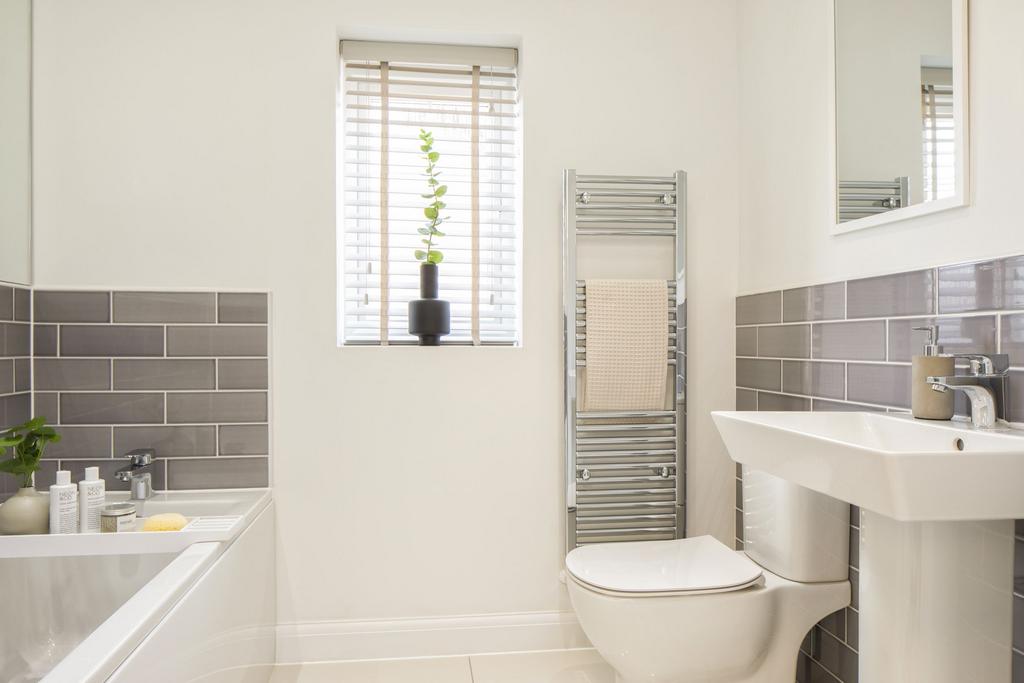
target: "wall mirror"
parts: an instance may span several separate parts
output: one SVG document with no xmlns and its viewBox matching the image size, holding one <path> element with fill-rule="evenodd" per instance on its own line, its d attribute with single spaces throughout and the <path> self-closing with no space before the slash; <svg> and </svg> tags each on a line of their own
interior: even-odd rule
<svg viewBox="0 0 1024 683">
<path fill-rule="evenodd" d="M 967 132 L 967 0 L 834 0 L 835 126 L 835 234 L 875 226 L 967 204 L 968 137 Z"/>
<path fill-rule="evenodd" d="M 31 38 L 31 0 L 3 0 L 0 4 L 0 281 L 19 284 L 31 284 Z"/>
</svg>

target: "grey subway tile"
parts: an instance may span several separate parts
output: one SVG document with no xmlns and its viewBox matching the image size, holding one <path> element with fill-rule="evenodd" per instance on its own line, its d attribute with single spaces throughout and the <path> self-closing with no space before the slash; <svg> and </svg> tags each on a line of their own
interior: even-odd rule
<svg viewBox="0 0 1024 683">
<path fill-rule="evenodd" d="M 734 515 L 735 523 L 734 527 L 735 533 L 736 538 L 742 540 L 744 528 L 743 523 L 743 515 L 741 510 L 737 508 L 734 511 Z"/>
<path fill-rule="evenodd" d="M 14 319 L 14 288 L 4 285 L 0 285 L 0 320 L 9 321 Z"/>
<path fill-rule="evenodd" d="M 758 394 L 758 411 L 810 411 L 810 400 L 805 398 L 761 391 Z"/>
<path fill-rule="evenodd" d="M 736 324 L 741 325 L 765 323 L 781 323 L 782 304 L 781 297 L 781 290 L 763 293 L 743 296 L 736 298 Z"/>
<path fill-rule="evenodd" d="M 174 393 L 167 395 L 167 423 L 223 423 L 246 422 L 265 422 L 267 418 L 267 396 L 264 392 Z"/>
<path fill-rule="evenodd" d="M 43 391 L 90 390 L 110 390 L 110 361 L 106 359 L 75 359 L 53 358 L 37 358 L 34 362 L 36 390 Z"/>
<path fill-rule="evenodd" d="M 819 622 L 819 626 L 842 641 L 846 639 L 846 622 L 845 607 L 825 617 Z"/>
<path fill-rule="evenodd" d="M 1024 651 L 1024 598 L 1015 595 L 1013 599 L 1013 647 L 1020 651 Z"/>
<path fill-rule="evenodd" d="M 845 365 L 841 363 L 793 361 L 783 361 L 782 392 L 837 399 L 841 400 L 845 398 Z"/>
<path fill-rule="evenodd" d="M 24 288 L 15 288 L 14 293 L 14 319 L 18 321 L 27 322 L 31 321 L 31 308 L 32 294 L 31 290 Z"/>
<path fill-rule="evenodd" d="M 756 391 L 744 389 L 736 389 L 736 410 L 741 411 L 757 411 L 757 400 Z"/>
<path fill-rule="evenodd" d="M 1024 366 L 1024 314 L 1001 315 L 1001 352 L 1009 355 L 1011 365 L 1018 366 Z"/>
<path fill-rule="evenodd" d="M 938 274 L 939 313 L 945 313 L 990 310 L 1024 310 L 1024 255 L 1006 258 L 982 262 L 956 265 L 940 268 Z"/>
<path fill-rule="evenodd" d="M 855 609 L 859 609 L 859 570 L 851 568 L 849 578 L 851 585 L 851 606 Z"/>
<path fill-rule="evenodd" d="M 211 292 L 113 292 L 113 322 L 122 323 L 216 323 L 215 294 Z"/>
<path fill-rule="evenodd" d="M 15 361 L 12 359 L 0 359 L 0 395 L 14 393 L 15 389 Z"/>
<path fill-rule="evenodd" d="M 266 293 L 222 293 L 218 294 L 219 323 L 268 323 L 268 302 Z"/>
<path fill-rule="evenodd" d="M 858 669 L 858 657 L 856 653 L 841 641 L 823 630 L 819 630 L 821 636 L 817 661 L 843 682 L 857 683 L 859 674 Z"/>
<path fill-rule="evenodd" d="M 758 328 L 758 356 L 767 357 L 798 358 L 810 358 L 810 327 L 806 325 L 786 325 L 784 326 L 766 326 Z"/>
<path fill-rule="evenodd" d="M 0 429 L 24 423 L 30 419 L 32 415 L 32 395 L 28 393 L 6 395 L 0 397 Z"/>
<path fill-rule="evenodd" d="M 794 322 L 824 320 L 837 320 L 845 318 L 846 298 L 846 282 L 838 282 L 821 285 L 791 289 L 783 291 L 783 322 Z"/>
<path fill-rule="evenodd" d="M 24 392 L 31 391 L 32 387 L 31 376 L 31 360 L 27 358 L 14 359 L 14 392 Z"/>
<path fill-rule="evenodd" d="M 224 425 L 219 427 L 219 449 L 220 455 L 269 455 L 268 425 Z"/>
<path fill-rule="evenodd" d="M 909 365 L 891 365 L 851 363 L 847 367 L 848 397 L 850 401 L 906 408 L 910 408 L 911 382 L 911 369 Z"/>
<path fill-rule="evenodd" d="M 886 360 L 886 324 L 884 320 L 874 321 L 822 323 L 812 325 L 812 358 L 819 359 L 846 360 Z"/>
<path fill-rule="evenodd" d="M 1011 422 L 1024 423 L 1024 371 L 1012 371 L 1006 384 L 1008 393 L 1006 411 L 1006 419 Z"/>
<path fill-rule="evenodd" d="M 151 448 L 155 450 L 157 457 L 195 457 L 216 455 L 216 427 L 212 426 L 115 426 L 113 432 L 113 446 L 115 455 L 121 455 L 135 449 L 144 448 Z"/>
<path fill-rule="evenodd" d="M 158 326 L 94 326 L 62 325 L 60 332 L 60 356 L 162 356 L 164 349 L 164 335 L 163 328 Z"/>
<path fill-rule="evenodd" d="M 164 416 L 164 395 L 157 393 L 61 393 L 60 398 L 60 424 L 117 424 L 162 423 Z"/>
<path fill-rule="evenodd" d="M 58 352 L 58 325 L 42 325 L 36 324 L 34 327 L 34 355 L 48 357 L 57 356 Z"/>
<path fill-rule="evenodd" d="M 1020 651 L 1014 650 L 1012 654 L 1012 670 L 1011 679 L 1012 683 L 1024 683 L 1024 654 Z"/>
<path fill-rule="evenodd" d="M 858 528 L 851 526 L 849 529 L 849 547 L 848 549 L 849 565 L 859 569 L 859 543 L 860 537 Z"/>
<path fill-rule="evenodd" d="M 55 474 L 58 468 L 58 462 L 55 460 L 49 460 L 45 459 L 40 461 L 40 469 L 34 474 L 34 485 L 38 491 L 47 491 L 51 485 L 55 484 Z M 19 485 L 12 480 L 7 480 L 14 484 L 11 492 L 16 491 Z M 2 477 L 6 480 L 10 475 L 3 474 Z"/>
<path fill-rule="evenodd" d="M 736 327 L 736 356 L 757 356 L 757 327 Z"/>
<path fill-rule="evenodd" d="M 743 488 L 741 479 L 735 479 L 735 492 L 736 508 L 742 511 L 743 509 Z"/>
<path fill-rule="evenodd" d="M 267 458 L 240 458 L 220 457 L 216 458 L 168 461 L 168 483 L 171 490 L 207 489 L 214 488 L 245 488 L 266 487 L 269 483 L 269 467 Z"/>
<path fill-rule="evenodd" d="M 846 607 L 847 633 L 846 641 L 853 649 L 859 649 L 859 613 L 855 610 Z"/>
<path fill-rule="evenodd" d="M 264 359 L 250 359 L 232 360 L 222 359 L 217 361 L 217 389 L 268 389 L 268 361 Z"/>
<path fill-rule="evenodd" d="M 31 354 L 31 340 L 30 325 L 17 322 L 0 323 L 0 357 L 13 357 L 17 356 L 26 357 Z"/>
<path fill-rule="evenodd" d="M 267 328 L 263 326 L 210 326 L 172 327 L 167 328 L 168 356 L 267 356 Z"/>
<path fill-rule="evenodd" d="M 851 319 L 858 318 L 915 315 L 929 315 L 934 313 L 934 271 L 930 269 L 855 280 L 847 282 L 847 318 Z"/>
<path fill-rule="evenodd" d="M 57 430 L 61 436 L 61 441 L 50 444 L 44 454 L 46 458 L 67 459 L 91 459 L 110 458 L 112 454 L 111 447 L 111 428 L 106 426 L 58 426 Z"/>
<path fill-rule="evenodd" d="M 34 297 L 35 321 L 40 322 L 82 322 L 99 323 L 110 322 L 110 292 L 88 291 L 55 291 L 35 290 Z"/>
<path fill-rule="evenodd" d="M 58 393 L 35 392 L 34 399 L 33 417 L 44 417 L 48 423 L 53 424 L 59 423 Z"/>
<path fill-rule="evenodd" d="M 976 316 L 970 317 L 901 319 L 888 321 L 888 361 L 911 362 L 912 356 L 922 354 L 927 338 L 927 331 L 915 331 L 911 328 L 934 325 L 938 326 L 938 342 L 943 348 L 943 353 L 996 353 L 996 321 L 994 316 Z"/>
<path fill-rule="evenodd" d="M 211 359 L 115 359 L 113 365 L 114 389 L 125 390 L 141 389 L 160 390 L 211 389 L 215 388 L 215 361 Z"/>
<path fill-rule="evenodd" d="M 742 387 L 777 391 L 781 389 L 781 361 L 777 360 L 753 359 L 741 359 L 736 359 L 736 381 L 738 386 Z"/>
<path fill-rule="evenodd" d="M 1014 560 L 1014 592 L 1024 596 L 1024 540 L 1018 537 L 1015 541 Z"/>
</svg>

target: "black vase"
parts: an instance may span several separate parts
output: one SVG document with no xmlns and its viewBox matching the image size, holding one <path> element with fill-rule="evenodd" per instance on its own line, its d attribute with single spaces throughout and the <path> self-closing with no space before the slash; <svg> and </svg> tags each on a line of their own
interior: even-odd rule
<svg viewBox="0 0 1024 683">
<path fill-rule="evenodd" d="M 420 298 L 409 303 L 408 315 L 409 333 L 420 338 L 420 346 L 439 346 L 441 337 L 450 333 L 450 302 L 438 298 L 438 265 L 425 263 L 420 266 Z"/>
</svg>

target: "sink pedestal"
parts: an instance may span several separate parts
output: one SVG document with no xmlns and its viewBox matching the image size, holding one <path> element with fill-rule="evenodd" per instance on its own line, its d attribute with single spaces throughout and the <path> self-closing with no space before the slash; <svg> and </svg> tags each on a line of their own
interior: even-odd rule
<svg viewBox="0 0 1024 683">
<path fill-rule="evenodd" d="M 859 679 L 865 683 L 962 683 L 969 681 L 1008 683 L 1011 679 L 1012 597 L 1014 540 L 1013 521 L 953 522 L 902 522 L 865 510 L 860 511 L 860 590 Z"/>
</svg>

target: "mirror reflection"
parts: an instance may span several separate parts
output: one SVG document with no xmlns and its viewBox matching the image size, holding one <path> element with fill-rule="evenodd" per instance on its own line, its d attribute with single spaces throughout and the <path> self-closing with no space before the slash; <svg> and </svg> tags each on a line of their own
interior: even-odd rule
<svg viewBox="0 0 1024 683">
<path fill-rule="evenodd" d="M 836 88 L 836 125 L 838 200 L 838 219 L 840 223 L 955 196 L 958 167 L 955 148 L 954 91 L 953 12 L 950 0 L 835 0 Z"/>
<path fill-rule="evenodd" d="M 31 129 L 30 123 L 31 43 L 31 0 L 3 0 L 0 4 L 0 281 L 19 284 L 30 284 L 31 266 Z"/>
</svg>

